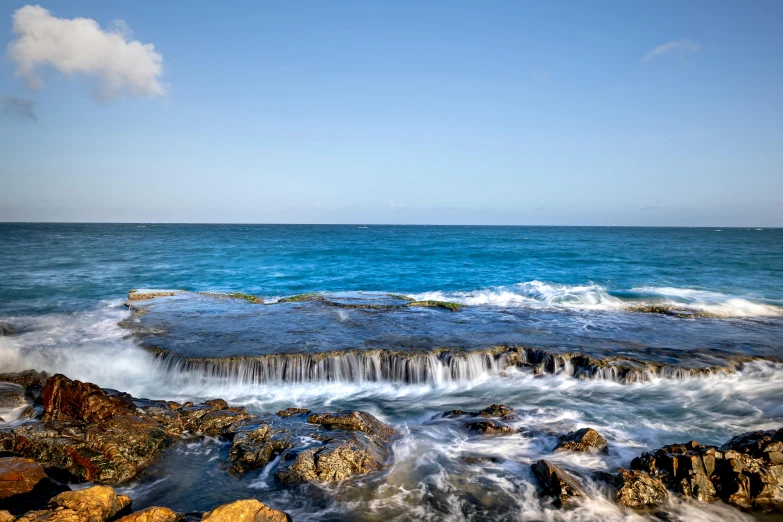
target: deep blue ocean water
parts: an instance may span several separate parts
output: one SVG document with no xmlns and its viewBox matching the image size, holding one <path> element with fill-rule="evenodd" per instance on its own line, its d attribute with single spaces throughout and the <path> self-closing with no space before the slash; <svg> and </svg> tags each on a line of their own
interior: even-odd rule
<svg viewBox="0 0 783 522">
<path fill-rule="evenodd" d="M 634 298 L 652 288 L 707 291 L 777 306 L 783 305 L 783 229 L 701 228 L 382 226 L 78 224 L 0 224 L 0 312 L 69 310 L 90 305 L 100 299 L 122 298 L 131 288 L 173 288 L 202 291 L 242 291 L 271 297 L 312 291 L 471 292 L 535 281 L 556 285 L 575 286 L 598 285 L 613 297 Z"/>
<path fill-rule="evenodd" d="M 783 229 L 510 227 L 83 224 L 0 224 L 0 324 L 9 334 L 0 336 L 0 372 L 35 368 L 129 392 L 135 396 L 182 401 L 220 397 L 255 412 L 273 412 L 291 406 L 328 410 L 355 408 L 368 411 L 401 430 L 391 466 L 384 471 L 332 486 L 280 486 L 266 467 L 238 479 L 225 470 L 229 444 L 210 438 L 195 438 L 173 448 L 143 476 L 119 488 L 133 497 L 135 509 L 162 504 L 182 512 L 204 511 L 236 498 L 253 498 L 291 513 L 295 520 L 509 520 L 589 521 L 668 520 L 684 521 L 751 520 L 755 517 L 721 504 L 703 505 L 671 497 L 658 517 L 621 510 L 590 473 L 626 466 L 640 452 L 691 439 L 717 445 L 742 432 L 783 427 L 783 364 L 773 362 L 783 354 Z M 497 343 L 523 343 L 553 351 L 579 351 L 603 355 L 621 354 L 673 364 L 708 365 L 732 355 L 765 357 L 729 373 L 622 383 L 609 379 L 577 379 L 567 372 L 536 376 L 529 368 L 494 371 L 475 366 L 469 376 L 404 382 L 332 378 L 295 382 L 250 380 L 204 373 L 161 363 L 119 324 L 132 314 L 123 304 L 131 288 L 252 293 L 273 304 L 278 298 L 308 292 L 378 300 L 391 291 L 418 299 L 453 300 L 465 306 L 458 312 L 436 309 L 365 310 L 323 306 L 320 302 L 264 305 L 191 293 L 153 300 L 140 322 L 151 321 L 165 347 L 182 353 L 210 357 L 377 348 L 426 350 L 438 347 L 479 348 Z M 540 434 L 563 433 L 589 425 L 609 440 L 608 455 L 552 454 L 553 436 L 520 433 L 496 438 L 469 435 L 455 423 L 431 420 L 440 412 L 454 409 L 477 410 L 493 403 L 506 403 L 521 415 L 512 425 Z M 589 494 L 571 510 L 561 510 L 540 500 L 529 464 L 544 457 L 580 476 Z M 470 454 L 497 457 L 497 461 L 468 466 L 463 459 Z M 675 310 L 676 315 L 640 312 L 640 308 Z M 11 423 L 19 411 L 0 411 Z"/>
</svg>

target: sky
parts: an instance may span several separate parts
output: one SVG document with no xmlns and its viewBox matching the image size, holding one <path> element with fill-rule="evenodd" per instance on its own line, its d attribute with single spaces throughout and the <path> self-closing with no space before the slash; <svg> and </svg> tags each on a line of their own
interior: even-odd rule
<svg viewBox="0 0 783 522">
<path fill-rule="evenodd" d="M 0 221 L 467 224 L 546 225 L 783 226 L 783 1 L 699 1 L 613 2 L 441 1 L 161 2 L 49 1 L 36 4 L 5 0 L 0 9 Z"/>
</svg>

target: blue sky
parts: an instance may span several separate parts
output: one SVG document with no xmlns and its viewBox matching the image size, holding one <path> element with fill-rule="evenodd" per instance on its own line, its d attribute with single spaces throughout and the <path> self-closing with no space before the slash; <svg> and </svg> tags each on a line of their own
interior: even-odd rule
<svg viewBox="0 0 783 522">
<path fill-rule="evenodd" d="M 75 221 L 630 225 L 783 226 L 783 2 L 411 2 L 70 2 L 40 2 L 57 19 L 90 18 L 108 32 L 122 19 L 124 39 L 153 45 L 162 58 L 162 72 L 144 94 L 100 94 L 96 72 L 67 73 L 53 64 L 35 70 L 45 86 L 33 90 L 17 73 L 21 62 L 7 51 L 0 61 L 0 157 L 0 221 Z M 19 39 L 11 16 L 26 3 L 6 0 L 0 7 L 0 32 L 4 47 Z M 76 43 L 73 53 L 101 52 Z"/>
</svg>

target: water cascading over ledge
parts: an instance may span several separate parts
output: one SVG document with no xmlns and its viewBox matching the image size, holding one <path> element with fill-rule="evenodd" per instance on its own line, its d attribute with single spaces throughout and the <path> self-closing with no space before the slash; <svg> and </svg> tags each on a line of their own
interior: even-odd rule
<svg viewBox="0 0 783 522">
<path fill-rule="evenodd" d="M 550 353 L 541 349 L 526 347 L 496 347 L 491 349 L 466 352 L 439 350 L 426 354 L 399 353 L 386 350 L 331 352 L 327 353 L 271 354 L 252 357 L 205 358 L 186 358 L 179 355 L 159 350 L 154 352 L 158 366 L 168 372 L 184 374 L 197 378 L 249 385 L 326 382 L 362 383 L 373 382 L 438 385 L 476 381 L 489 377 L 510 375 L 517 369 L 531 371 L 536 375 L 557 374 L 582 379 L 608 380 L 624 384 L 651 380 L 655 378 L 679 379 L 719 374 L 729 374 L 741 369 L 746 360 L 730 360 L 723 366 L 691 367 L 661 364 L 629 359 L 600 359 L 577 353 Z"/>
</svg>

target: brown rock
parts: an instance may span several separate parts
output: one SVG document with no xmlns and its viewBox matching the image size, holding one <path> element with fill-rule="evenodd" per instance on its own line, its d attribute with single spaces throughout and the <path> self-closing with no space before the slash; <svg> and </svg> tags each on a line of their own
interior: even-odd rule
<svg viewBox="0 0 783 522">
<path fill-rule="evenodd" d="M 556 505 L 563 505 L 575 497 L 584 496 L 576 479 L 559 467 L 545 460 L 538 460 L 532 467 L 533 472 L 545 494 L 554 497 Z"/>
<path fill-rule="evenodd" d="M 284 417 L 301 414 L 306 414 L 311 412 L 311 410 L 302 408 L 289 407 L 288 409 L 278 411 L 276 414 L 279 416 Z"/>
<path fill-rule="evenodd" d="M 164 297 L 176 295 L 177 291 L 147 291 L 131 290 L 128 295 L 128 302 L 147 300 L 154 299 L 160 297 Z"/>
<path fill-rule="evenodd" d="M 381 470 L 388 455 L 384 448 L 362 432 L 350 432 L 337 435 L 326 440 L 323 446 L 304 449 L 289 449 L 282 453 L 275 477 L 279 481 L 285 483 L 324 482 L 335 482 L 344 480 L 355 475 Z"/>
<path fill-rule="evenodd" d="M 478 433 L 488 435 L 505 435 L 518 432 L 514 428 L 498 421 L 488 420 L 481 420 L 479 421 L 473 421 L 466 423 L 467 428 Z"/>
<path fill-rule="evenodd" d="M 10 497 L 31 492 L 36 485 L 43 479 L 48 478 L 42 467 L 33 460 L 29 459 L 14 457 L 7 457 L 5 458 L 0 458 L 0 499 L 4 499 Z"/>
<path fill-rule="evenodd" d="M 631 461 L 631 469 L 645 471 L 654 477 L 660 478 L 667 487 L 687 497 L 692 497 L 700 501 L 711 501 L 716 499 L 716 491 L 710 479 L 715 469 L 716 458 L 723 458 L 722 454 L 716 452 L 715 447 L 706 447 L 693 440 L 685 444 L 676 444 L 664 447 L 651 453 L 645 453 Z"/>
<path fill-rule="evenodd" d="M 657 505 L 665 502 L 668 497 L 668 492 L 663 483 L 659 480 L 642 471 L 631 471 L 621 468 L 613 480 L 613 485 L 617 488 L 616 499 L 617 503 L 624 506 L 638 509 L 644 507 Z"/>
<path fill-rule="evenodd" d="M 125 509 L 130 508 L 131 499 L 124 495 L 117 495 L 112 488 L 105 486 L 95 486 L 82 490 L 65 492 L 52 498 L 49 504 L 49 508 L 45 510 L 31 511 L 16 519 L 16 522 L 105 522 Z"/>
<path fill-rule="evenodd" d="M 117 522 L 178 522 L 179 516 L 176 512 L 164 507 L 151 507 L 125 516 L 119 519 Z"/>
<path fill-rule="evenodd" d="M 290 522 L 291 518 L 287 513 L 273 509 L 263 504 L 257 500 L 254 499 L 250 500 L 241 500 L 221 506 L 204 514 L 202 518 L 202 522 Z"/>
<path fill-rule="evenodd" d="M 392 427 L 382 422 L 373 416 L 366 412 L 355 410 L 342 410 L 336 413 L 328 413 L 312 414 L 308 417 L 307 422 L 313 424 L 318 424 L 329 429 L 333 429 L 364 432 L 382 440 L 391 440 L 396 434 L 396 430 Z"/>
<path fill-rule="evenodd" d="M 42 395 L 45 421 L 54 420 L 73 420 L 83 422 L 92 423 L 104 421 L 116 415 L 126 415 L 134 413 L 135 407 L 132 402 L 119 397 L 110 397 L 96 385 L 79 381 L 72 381 L 60 373 L 47 379 Z"/>
<path fill-rule="evenodd" d="M 15 517 L 8 511 L 4 510 L 0 510 L 0 522 L 11 522 L 13 521 Z"/>
<path fill-rule="evenodd" d="M 595 430 L 591 428 L 582 428 L 578 430 L 561 436 L 560 437 L 554 452 L 569 451 L 592 453 L 608 453 L 608 447 L 606 439 Z"/>
</svg>

